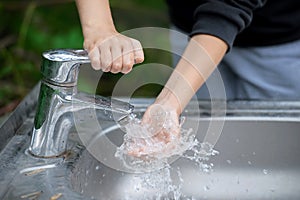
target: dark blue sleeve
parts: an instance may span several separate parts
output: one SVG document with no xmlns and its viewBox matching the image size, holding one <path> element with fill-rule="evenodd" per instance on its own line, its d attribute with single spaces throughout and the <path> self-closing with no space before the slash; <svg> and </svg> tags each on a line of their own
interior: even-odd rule
<svg viewBox="0 0 300 200">
<path fill-rule="evenodd" d="M 231 48 L 235 39 L 236 35 L 246 28 L 251 23 L 253 11 L 258 8 L 262 7 L 266 2 L 266 0 L 208 0 L 203 5 L 198 6 L 194 13 L 195 21 L 194 25 L 192 29 L 191 36 L 198 34 L 207 34 L 215 36 L 221 39 L 226 42 L 229 48 Z"/>
</svg>

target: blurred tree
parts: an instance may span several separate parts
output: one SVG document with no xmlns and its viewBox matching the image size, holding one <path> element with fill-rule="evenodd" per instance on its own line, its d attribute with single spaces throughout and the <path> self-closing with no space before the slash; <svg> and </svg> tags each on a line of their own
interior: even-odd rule
<svg viewBox="0 0 300 200">
<path fill-rule="evenodd" d="M 74 2 L 70 0 L 64 0 L 20 1 L 0 1 L 0 11 L 1 15 L 0 22 L 0 61 L 1 65 L 0 72 L 0 109 L 0 115 L 10 110 L 23 98 L 40 79 L 39 69 L 41 52 L 53 48 L 78 48 L 82 46 L 83 39 L 81 34 L 81 30 L 79 24 L 79 20 Z"/>
<path fill-rule="evenodd" d="M 40 69 L 41 54 L 44 50 L 59 48 L 82 48 L 83 39 L 78 14 L 74 0 L 0 0 L 0 64 L 0 116 L 7 112 L 11 111 L 18 103 L 32 88 L 41 79 L 39 71 Z M 150 26 L 167 27 L 168 21 L 164 1 L 160 0 L 145 1 L 143 0 L 128 0 L 124 1 L 118 0 L 111 0 L 111 5 L 117 29 L 122 31 L 138 27 Z M 101 82 L 106 86 L 100 92 L 104 95 L 109 95 L 115 83 L 121 75 L 114 75 L 107 72 L 102 78 Z M 165 62 L 169 63 L 171 57 L 167 54 L 150 51 L 145 51 L 148 62 L 156 62 L 160 63 Z M 139 95 L 152 95 L 157 93 L 160 88 L 156 86 L 151 88 L 147 87 L 147 91 L 140 91 Z M 152 94 L 149 90 L 153 90 Z"/>
</svg>

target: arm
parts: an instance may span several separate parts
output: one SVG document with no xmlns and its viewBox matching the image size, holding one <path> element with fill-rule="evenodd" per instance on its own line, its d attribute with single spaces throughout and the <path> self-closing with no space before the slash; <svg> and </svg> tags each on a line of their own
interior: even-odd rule
<svg viewBox="0 0 300 200">
<path fill-rule="evenodd" d="M 167 83 L 157 98 L 155 103 L 170 107 L 176 110 L 177 115 L 179 116 L 192 97 L 195 93 L 203 84 L 216 67 L 221 60 L 225 54 L 228 48 L 227 44 L 222 40 L 216 37 L 208 35 L 200 34 L 192 37 L 182 57 L 169 79 Z"/>
<path fill-rule="evenodd" d="M 129 154 L 136 156 L 155 154 L 165 151 L 172 152 L 172 149 L 176 148 L 177 140 L 180 137 L 179 116 L 194 94 L 199 89 L 216 67 L 226 53 L 228 46 L 224 41 L 214 36 L 200 34 L 192 37 L 181 59 L 161 92 L 154 103 L 148 107 L 143 117 L 143 123 L 149 124 L 154 132 L 146 139 L 145 146 L 140 146 L 134 151 L 130 151 Z M 155 149 L 157 143 L 163 143 L 162 147 L 158 149 Z M 161 120 L 168 121 L 167 125 L 165 127 Z M 157 116 L 161 116 L 161 113 L 167 113 L 161 118 L 157 119 Z M 151 152 L 147 146 L 153 144 L 153 147 L 150 146 Z"/>
<path fill-rule="evenodd" d="M 134 39 L 125 36 L 118 33 L 114 25 L 110 9 L 108 0 L 76 0 L 76 2 L 80 18 L 84 39 L 84 48 L 88 51 L 92 66 L 95 69 L 101 69 L 106 72 L 119 73 L 117 72 L 128 73 L 132 68 L 133 64 L 143 62 L 144 56 L 140 42 Z"/>
<path fill-rule="evenodd" d="M 165 86 L 157 98 L 154 104 L 148 107 L 143 117 L 143 123 L 151 124 L 155 131 L 147 140 L 153 141 L 147 144 L 158 143 L 164 142 L 166 151 L 171 151 L 172 143 L 176 144 L 176 138 L 180 137 L 179 116 L 192 97 L 203 84 L 213 71 L 224 56 L 227 50 L 231 47 L 236 36 L 243 29 L 250 24 L 252 16 L 252 11 L 257 8 L 262 6 L 267 0 L 251 0 L 243 1 L 235 0 L 229 1 L 209 0 L 205 3 L 200 5 L 195 11 L 195 22 L 191 32 L 192 37 L 182 57 Z M 165 126 L 161 126 L 161 119 L 158 124 L 155 116 L 160 116 L 160 113 L 166 113 L 164 120 L 172 119 L 172 129 L 165 128 Z M 140 147 L 136 152 L 130 152 L 134 155 L 140 155 L 147 154 L 147 148 Z M 149 153 L 156 154 L 164 149 L 158 149 Z M 171 124 L 169 122 L 165 124 Z"/>
<path fill-rule="evenodd" d="M 195 21 L 190 34 L 192 37 L 182 57 L 165 86 L 157 98 L 155 104 L 162 105 L 165 109 L 174 111 L 178 117 L 194 94 L 206 80 L 221 60 L 228 49 L 230 49 L 237 34 L 250 24 L 252 17 L 252 12 L 256 9 L 261 7 L 265 4 L 267 0 L 249 0 L 241 1 L 237 0 L 227 1 L 209 0 L 201 4 L 199 4 L 194 13 Z M 186 4 L 177 0 L 177 8 L 173 7 L 173 11 L 180 12 L 180 5 Z M 151 121 L 151 117 L 149 114 L 150 107 L 146 112 L 144 118 L 146 122 Z M 170 0 L 169 3 L 172 5 Z"/>
</svg>

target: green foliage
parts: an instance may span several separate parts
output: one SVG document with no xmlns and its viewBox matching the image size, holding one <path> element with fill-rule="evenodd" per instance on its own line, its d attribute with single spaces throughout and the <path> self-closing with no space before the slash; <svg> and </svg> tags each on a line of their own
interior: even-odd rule
<svg viewBox="0 0 300 200">
<path fill-rule="evenodd" d="M 4 106 L 11 101 L 17 99 L 22 99 L 40 79 L 40 69 L 41 53 L 46 50 L 56 48 L 81 48 L 83 41 L 77 10 L 74 2 L 58 3 L 47 2 L 50 4 L 40 4 L 41 1 L 20 1 L 1 1 L 0 6 L 1 17 L 0 20 L 0 60 L 1 64 L 0 71 L 0 107 Z"/>
<path fill-rule="evenodd" d="M 27 1 L 21 0 L 2 0 L 0 3 L 0 64 L 0 108 L 4 106 L 11 101 L 23 98 L 41 78 L 39 70 L 40 70 L 41 55 L 43 51 L 58 48 L 82 48 L 83 38 L 76 6 L 74 1 L 68 0 L 55 1 L 47 0 L 40 1 L 36 0 Z M 164 2 L 163 0 L 144 1 L 142 0 L 128 0 L 124 1 L 118 0 L 110 0 L 116 26 L 119 31 L 127 30 L 135 27 L 152 26 L 166 27 L 168 24 Z M 121 76 L 108 73 L 100 80 L 106 88 L 98 91 L 104 95 L 109 95 L 114 84 Z M 164 54 L 160 54 L 146 53 L 146 58 L 149 57 L 152 62 L 169 62 L 171 56 Z M 139 95 L 145 95 L 156 94 L 161 88 L 156 86 L 153 87 L 147 86 L 145 91 L 140 90 Z M 88 90 L 89 85 L 84 83 L 81 85 Z M 151 58 L 156 58 L 154 61 Z"/>
</svg>

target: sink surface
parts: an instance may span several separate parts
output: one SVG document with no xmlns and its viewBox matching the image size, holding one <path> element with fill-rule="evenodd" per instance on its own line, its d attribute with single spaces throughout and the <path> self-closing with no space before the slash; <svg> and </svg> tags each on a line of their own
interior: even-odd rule
<svg viewBox="0 0 300 200">
<path fill-rule="evenodd" d="M 173 178 L 172 185 L 180 189 L 181 199 L 300 199 L 300 186 L 298 182 L 300 178 L 300 136 L 299 132 L 300 128 L 300 123 L 291 121 L 281 121 L 245 119 L 232 119 L 228 118 L 225 123 L 221 136 L 216 144 L 214 149 L 218 151 L 218 155 L 212 156 L 206 164 L 213 164 L 212 170 L 206 172 L 202 170 L 193 162 L 183 158 L 177 160 L 171 164 L 170 176 Z M 149 177 L 158 177 L 162 182 L 166 177 L 165 171 L 152 172 L 148 175 L 127 173 L 115 170 L 103 164 L 85 149 L 78 161 L 75 165 L 71 175 L 72 187 L 77 191 L 88 197 L 96 197 L 100 199 L 155 199 L 161 192 L 161 187 L 166 187 L 169 182 L 163 183 L 156 183 L 158 186 L 142 186 L 143 181 Z M 117 144 L 122 136 L 122 131 L 117 129 L 107 133 L 113 135 L 109 138 Z M 208 121 L 204 120 L 200 122 L 201 131 L 196 135 L 199 140 L 203 139 L 202 130 L 208 129 Z M 197 119 L 189 120 L 189 123 L 199 123 L 199 118 Z M 193 124 L 185 123 L 185 127 L 193 127 Z M 170 199 L 174 199 L 174 194 L 169 194 Z"/>
<path fill-rule="evenodd" d="M 69 136 L 68 151 L 63 157 L 52 159 L 42 159 L 33 157 L 27 153 L 32 129 L 36 103 L 37 89 L 29 94 L 10 117 L 0 128 L 0 199 L 98 199 L 102 200 L 145 199 L 245 199 L 300 199 L 300 143 L 300 102 L 228 102 L 228 108 L 224 123 L 219 117 L 211 117 L 205 109 L 206 103 L 200 102 L 202 116 L 197 115 L 188 109 L 184 114 L 187 118 L 183 128 L 198 127 L 193 131 L 200 142 L 204 141 L 208 130 L 216 131 L 218 126 L 222 123 L 222 132 L 213 149 L 220 153 L 198 163 L 182 157 L 172 162 L 171 167 L 146 173 L 131 173 L 114 169 L 94 154 L 92 149 L 104 147 L 103 141 L 108 141 L 119 147 L 123 140 L 123 132 L 114 123 L 103 121 L 99 122 L 103 128 L 93 139 L 91 145 L 87 147 L 78 133 L 75 126 Z M 152 99 L 133 99 L 132 103 L 136 106 L 137 115 L 141 115 Z M 111 152 L 102 151 L 102 155 L 114 155 L 115 149 Z"/>
</svg>

